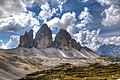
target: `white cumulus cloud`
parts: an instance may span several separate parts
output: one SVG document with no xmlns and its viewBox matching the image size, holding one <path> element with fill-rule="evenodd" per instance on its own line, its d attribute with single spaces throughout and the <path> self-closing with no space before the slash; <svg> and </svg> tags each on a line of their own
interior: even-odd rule
<svg viewBox="0 0 120 80">
<path fill-rule="evenodd" d="M 10 38 L 10 39 L 6 45 L 5 44 L 6 48 L 5 46 L 6 49 L 15 48 L 18 46 L 19 42 L 19 36 L 12 35 Z"/>
<path fill-rule="evenodd" d="M 111 26 L 120 25 L 120 7 L 116 5 L 111 5 L 107 10 L 106 8 L 104 12 L 106 15 L 105 19 L 104 17 L 102 23 L 104 26 Z"/>
<path fill-rule="evenodd" d="M 111 44 L 120 45 L 120 36 L 113 36 L 115 37 L 105 38 L 103 40 L 103 44 Z"/>
<path fill-rule="evenodd" d="M 105 5 L 109 5 L 116 4 L 120 4 L 120 0 L 97 0 L 100 4 L 104 6 Z"/>
<path fill-rule="evenodd" d="M 41 9 L 42 10 L 39 15 L 42 19 L 45 20 L 45 23 L 47 20 L 48 19 L 51 18 L 53 16 L 53 14 L 56 14 L 56 11 L 60 10 L 61 13 L 63 10 L 62 6 L 63 6 L 63 4 L 66 2 L 66 0 L 41 0 L 41 1 L 39 1 L 41 3 Z M 51 7 L 50 7 L 51 4 Z M 51 8 L 52 7 L 52 8 Z"/>
<path fill-rule="evenodd" d="M 82 11 L 79 15 L 80 23 L 76 25 L 76 27 L 82 29 L 86 27 L 86 24 L 87 26 L 90 22 L 94 22 L 92 20 L 93 18 L 91 14 L 89 13 L 89 9 L 86 7 L 84 7 L 84 11 Z"/>
<path fill-rule="evenodd" d="M 60 29 L 63 28 L 61 29 L 66 29 L 67 31 L 71 33 L 73 31 L 75 24 L 76 20 L 75 15 L 76 17 L 76 13 L 74 12 L 70 13 L 69 11 L 68 13 L 64 13 L 61 18 L 62 19 L 60 19 L 56 17 L 51 20 L 47 22 L 48 26 L 52 29 L 56 28 Z"/>
<path fill-rule="evenodd" d="M 11 32 L 16 32 L 25 28 L 30 28 L 34 25 L 39 25 L 38 19 L 37 21 L 36 18 L 33 18 L 33 13 L 31 12 L 28 13 L 22 13 L 19 15 L 14 15 L 13 17 L 1 18 L 0 21 L 0 29 L 1 31 L 5 31 L 8 32 L 6 31 Z"/>
<path fill-rule="evenodd" d="M 89 1 L 90 0 L 82 0 L 83 3 L 85 3 Z"/>
<path fill-rule="evenodd" d="M 90 30 L 83 31 L 79 31 L 79 33 L 75 34 L 74 33 L 74 38 L 79 42 L 81 42 L 79 43 L 83 46 L 86 46 L 95 51 L 96 50 L 98 49 L 101 44 L 101 37 L 99 36 L 100 30 L 99 28 L 98 30 L 88 31 Z"/>
<path fill-rule="evenodd" d="M 41 5 L 41 8 L 42 10 L 39 15 L 43 20 L 47 21 L 48 18 L 52 17 L 55 12 L 56 14 L 56 9 L 54 7 L 51 11 L 50 6 L 47 1 L 45 4 Z"/>
<path fill-rule="evenodd" d="M 4 49 L 8 49 L 15 48 L 18 46 L 19 42 L 19 36 L 13 35 L 12 35 L 7 43 L 8 44 L 3 44 L 5 43 L 1 42 L 2 46 L 1 44 L 0 48 Z"/>
<path fill-rule="evenodd" d="M 79 31 L 79 33 L 73 35 L 74 39 L 76 39 L 78 43 L 79 41 L 82 46 L 86 46 L 91 49 L 95 51 L 97 51 L 97 50 L 101 45 L 108 44 L 120 45 L 120 36 L 106 37 L 101 37 L 100 35 L 100 31 L 102 30 L 98 29 L 99 30 L 92 30 L 94 31 L 87 30 L 83 31 Z"/>
<path fill-rule="evenodd" d="M 23 11 L 24 5 L 24 3 L 20 0 L 0 0 L 0 17 L 3 17 L 12 16 L 19 13 Z"/>
<path fill-rule="evenodd" d="M 104 14 L 105 14 L 105 19 L 104 17 L 101 23 L 104 25 L 102 26 L 119 26 L 120 24 L 120 0 L 97 0 L 100 4 L 104 6 L 106 9 L 101 13 Z M 109 6 L 110 7 L 108 7 L 108 6 Z M 107 6 L 107 7 L 106 7 L 106 6 Z"/>
<path fill-rule="evenodd" d="M 48 18 L 52 17 L 54 13 L 55 15 L 56 11 L 58 11 L 58 9 L 60 10 L 61 13 L 63 11 L 63 8 L 62 7 L 64 3 L 66 2 L 66 0 L 40 0 L 39 2 L 40 2 L 42 11 L 40 13 L 39 15 L 42 19 L 45 20 L 45 23 L 47 21 Z M 51 7 L 50 7 L 51 4 Z M 52 7 L 52 8 L 51 8 Z"/>
<path fill-rule="evenodd" d="M 54 7 L 58 6 L 57 7 L 61 6 L 61 10 L 62 8 L 63 3 L 66 3 L 67 0 L 39 0 L 37 1 L 41 4 L 46 4 L 44 3 L 48 2 Z"/>
<path fill-rule="evenodd" d="M 36 0 L 0 0 L 0 17 L 7 17 L 17 15 L 24 11 L 26 7 L 33 5 L 31 4 Z"/>
</svg>

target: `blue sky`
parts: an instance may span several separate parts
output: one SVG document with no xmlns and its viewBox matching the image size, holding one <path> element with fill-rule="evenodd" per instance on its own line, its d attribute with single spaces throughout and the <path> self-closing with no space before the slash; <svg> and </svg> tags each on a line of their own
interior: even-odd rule
<svg viewBox="0 0 120 80">
<path fill-rule="evenodd" d="M 120 45 L 120 0 L 0 0 L 0 47 L 5 49 L 14 48 L 18 46 L 19 42 L 19 36 L 23 35 L 25 31 L 29 31 L 31 29 L 35 30 L 34 31 L 34 38 L 37 31 L 43 23 L 47 23 L 50 28 L 52 29 L 53 33 L 53 38 L 57 32 L 58 32 L 60 28 L 65 29 L 71 34 L 73 38 L 77 40 L 77 42 L 80 42 L 82 46 L 86 46 L 92 49 L 93 50 L 97 50 L 101 45 L 106 44 L 111 44 Z"/>
</svg>

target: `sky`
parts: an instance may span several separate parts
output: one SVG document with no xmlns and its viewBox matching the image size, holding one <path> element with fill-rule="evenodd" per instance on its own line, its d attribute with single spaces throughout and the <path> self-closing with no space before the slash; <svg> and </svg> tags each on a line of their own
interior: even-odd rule
<svg viewBox="0 0 120 80">
<path fill-rule="evenodd" d="M 102 45 L 105 44 L 111 44 L 120 45 L 120 0 L 0 0 L 0 48 L 5 49 L 9 49 L 17 47 L 19 43 L 19 39 L 21 35 L 24 35 L 25 31 L 29 31 L 29 30 L 33 29 L 34 33 L 34 38 L 36 33 L 43 23 L 47 23 L 50 28 L 51 28 L 53 37 L 55 37 L 56 33 L 61 29 L 65 29 L 71 34 L 72 38 L 76 39 L 82 46 L 86 46 L 95 51 Z"/>
</svg>

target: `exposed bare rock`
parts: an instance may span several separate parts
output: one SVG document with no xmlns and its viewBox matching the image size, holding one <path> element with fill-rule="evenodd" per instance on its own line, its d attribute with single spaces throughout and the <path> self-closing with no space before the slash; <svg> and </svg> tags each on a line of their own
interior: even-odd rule
<svg viewBox="0 0 120 80">
<path fill-rule="evenodd" d="M 80 44 L 76 42 L 76 40 L 71 38 L 71 36 L 66 30 L 62 29 L 60 29 L 60 30 L 57 34 L 53 43 L 54 47 L 65 50 L 68 50 L 72 48 L 76 48 L 75 49 L 80 51 L 81 49 L 81 45 Z"/>
<path fill-rule="evenodd" d="M 21 36 L 20 37 L 20 42 L 19 47 L 32 48 L 33 46 L 33 30 L 28 31 L 30 32 L 25 32 L 25 34 Z"/>
<path fill-rule="evenodd" d="M 40 70 L 40 71 L 43 70 L 48 70 L 49 68 L 53 68 L 55 66 L 60 65 L 65 63 L 69 63 L 71 64 L 80 66 L 87 65 L 92 63 L 96 63 L 97 62 L 96 60 L 98 59 L 88 59 L 91 58 L 96 58 L 100 56 L 90 51 L 87 51 L 87 48 L 84 48 L 79 51 L 73 48 L 69 50 L 62 50 L 54 48 L 47 48 L 43 49 L 31 48 L 18 47 L 18 48 L 8 50 L 4 50 L 0 49 L 0 80 L 16 80 L 26 75 L 26 74 L 30 74 L 32 72 Z M 80 58 L 89 58 L 87 59 L 78 59 Z"/>
<path fill-rule="evenodd" d="M 54 47 L 65 50 L 71 49 L 72 48 L 71 45 L 71 36 L 66 30 L 62 29 L 60 29 L 60 30 L 57 34 L 53 43 Z"/>
<path fill-rule="evenodd" d="M 79 51 L 81 50 L 81 45 L 78 43 L 77 43 L 75 39 L 71 39 L 71 46 Z"/>
<path fill-rule="evenodd" d="M 52 33 L 51 29 L 46 25 L 48 24 L 43 24 L 39 30 L 38 31 L 35 38 L 34 43 L 34 47 L 37 48 L 41 49 L 44 48 L 51 47 L 52 41 Z"/>
<path fill-rule="evenodd" d="M 52 58 L 53 57 L 62 58 L 66 57 L 64 58 L 89 58 L 98 57 L 98 55 L 96 54 L 90 49 L 86 47 L 82 47 L 74 38 L 73 40 L 71 36 L 66 30 L 62 29 L 59 29 L 61 30 L 57 33 L 54 41 L 52 41 L 52 33 L 51 29 L 46 25 L 48 24 L 43 24 L 36 34 L 36 36 L 34 40 L 33 39 L 33 32 L 32 30 L 27 33 L 26 31 L 25 35 L 21 36 L 20 39 L 20 45 L 18 46 L 23 47 L 25 48 L 21 48 L 19 52 L 22 54 L 24 53 L 24 55 L 39 55 L 39 57 L 48 57 Z M 30 50 L 27 48 L 31 48 Z M 32 48 L 33 47 L 35 48 Z"/>
</svg>

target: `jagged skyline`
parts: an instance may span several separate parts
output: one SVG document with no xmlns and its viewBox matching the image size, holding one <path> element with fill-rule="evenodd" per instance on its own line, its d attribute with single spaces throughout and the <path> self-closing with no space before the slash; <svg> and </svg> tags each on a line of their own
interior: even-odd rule
<svg viewBox="0 0 120 80">
<path fill-rule="evenodd" d="M 23 35 L 26 31 L 30 31 L 28 30 L 33 29 L 34 34 L 34 38 L 37 31 L 41 26 L 43 23 L 47 23 L 50 28 L 51 28 L 53 33 L 53 38 L 59 30 L 60 29 L 66 29 L 72 36 L 72 38 L 76 39 L 81 45 L 86 46 L 92 49 L 93 50 L 97 50 L 101 45 L 106 44 L 111 44 L 120 45 L 120 32 L 119 34 L 120 28 L 120 7 L 119 9 L 120 1 L 118 0 L 113 1 L 111 0 L 73 0 L 46 0 L 28 0 L 30 1 L 24 0 L 1 0 L 0 3 L 0 47 L 6 49 L 14 48 L 18 46 L 19 42 L 19 36 Z"/>
<path fill-rule="evenodd" d="M 60 30 L 56 35 L 54 41 L 52 35 L 52 31 L 48 26 L 47 24 L 43 24 L 39 30 L 37 32 L 35 38 L 33 38 L 33 32 L 32 28 L 29 32 L 25 32 L 25 34 L 21 36 L 20 37 L 20 43 L 18 47 L 29 48 L 34 48 L 32 47 L 40 49 L 50 48 L 53 48 L 65 50 L 71 50 L 73 48 L 79 51 L 80 51 L 82 47 L 79 42 L 78 42 L 74 39 L 73 39 L 69 33 L 65 30 L 64 29 L 60 29 Z"/>
</svg>

